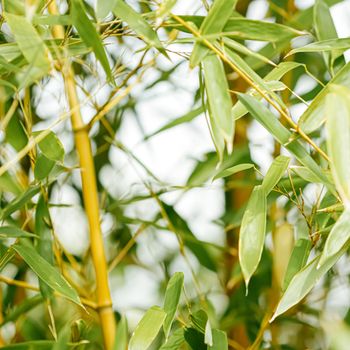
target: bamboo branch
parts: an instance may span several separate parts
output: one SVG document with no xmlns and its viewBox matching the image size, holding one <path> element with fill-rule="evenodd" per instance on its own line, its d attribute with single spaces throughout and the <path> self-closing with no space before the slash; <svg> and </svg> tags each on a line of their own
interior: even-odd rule
<svg viewBox="0 0 350 350">
<path fill-rule="evenodd" d="M 2 282 L 8 285 L 16 286 L 17 287 L 39 292 L 40 288 L 34 285 L 30 284 L 25 281 L 15 280 L 2 275 L 0 275 L 0 282 Z M 98 309 L 98 305 L 94 302 L 86 298 L 80 297 L 81 302 L 85 305 L 94 309 Z M 55 291 L 54 294 L 57 296 L 64 297 L 59 293 Z"/>
<path fill-rule="evenodd" d="M 213 44 L 205 38 L 202 37 L 200 32 L 195 29 L 180 17 L 176 15 L 172 14 L 172 16 L 177 22 L 181 24 L 192 33 L 195 37 L 200 38 L 205 45 L 213 51 L 251 86 L 269 103 L 272 105 L 297 133 L 308 143 L 325 159 L 329 162 L 329 157 L 304 131 L 300 129 L 299 125 L 295 123 L 289 115 L 267 94 L 246 74 L 242 71 L 219 49 Z"/>
<path fill-rule="evenodd" d="M 84 205 L 89 224 L 90 236 L 90 247 L 96 278 L 97 306 L 106 350 L 110 350 L 114 347 L 116 328 L 116 324 L 108 281 L 108 273 L 102 233 L 100 224 L 98 195 L 95 170 L 90 139 L 86 128 L 81 115 L 80 108 L 76 108 L 79 104 L 73 69 L 70 65 L 62 69 L 62 73 L 64 77 L 66 93 L 71 111 L 72 109 L 71 119 L 72 127 L 74 131 L 75 142 L 80 164 Z M 64 37 L 63 27 L 54 27 L 52 35 L 56 38 L 60 38 Z M 56 2 L 52 1 L 49 5 L 49 11 L 54 14 L 58 13 Z"/>
</svg>

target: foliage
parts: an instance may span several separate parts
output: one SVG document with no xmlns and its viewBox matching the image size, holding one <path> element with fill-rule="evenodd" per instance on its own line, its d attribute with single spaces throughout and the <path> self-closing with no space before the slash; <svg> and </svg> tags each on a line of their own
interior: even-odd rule
<svg viewBox="0 0 350 350">
<path fill-rule="evenodd" d="M 0 345 L 5 349 L 105 349 L 109 350 L 190 349 L 345 349 L 350 335 L 349 311 L 337 316 L 338 322 L 328 322 L 330 311 L 322 309 L 334 296 L 334 288 L 349 277 L 342 269 L 347 261 L 350 241 L 350 65 L 343 55 L 350 45 L 350 38 L 339 38 L 330 7 L 344 4 L 339 0 L 316 0 L 313 6 L 301 10 L 294 1 L 269 1 L 265 17 L 259 20 L 249 18 L 247 10 L 258 1 L 232 0 L 196 1 L 188 13 L 179 13 L 181 0 L 149 1 L 100 0 L 94 2 L 81 0 L 3 0 L 1 4 L 0 79 L 1 152 L 0 157 L 0 268 L 1 272 Z M 212 141 L 212 150 L 193 162 L 193 170 L 185 181 L 176 183 L 162 179 L 153 165 L 124 143 L 131 120 L 135 121 L 143 137 L 137 147 L 150 148 L 154 139 L 191 125 L 207 125 Z M 194 72 L 198 78 L 189 111 L 175 118 L 164 117 L 164 123 L 147 132 L 142 128 L 150 123 L 141 112 L 143 99 L 169 85 L 175 92 L 178 69 Z M 187 194 L 219 187 L 225 198 L 225 209 L 215 223 L 225 243 L 201 240 L 179 204 Z M 158 305 L 142 309 L 137 323 L 115 298 L 132 266 L 153 273 L 158 286 Z M 71 237 L 76 237 L 79 207 L 85 209 L 84 219 L 90 235 L 82 240 L 82 252 L 64 242 L 57 227 L 57 214 L 60 209 L 72 214 L 59 220 Z M 266 151 L 270 165 L 254 156 L 255 136 L 265 129 L 267 141 L 273 141 L 273 150 Z M 116 194 L 112 186 L 126 183 L 122 159 L 131 164 L 137 183 Z M 58 202 L 55 193 L 65 186 L 78 195 L 75 204 Z M 157 248 L 155 267 L 141 257 L 149 241 Z M 144 297 L 143 290 L 134 289 L 141 301 Z M 170 249 L 165 243 L 166 239 L 176 244 Z M 113 222 L 106 231 L 103 220 Z"/>
</svg>

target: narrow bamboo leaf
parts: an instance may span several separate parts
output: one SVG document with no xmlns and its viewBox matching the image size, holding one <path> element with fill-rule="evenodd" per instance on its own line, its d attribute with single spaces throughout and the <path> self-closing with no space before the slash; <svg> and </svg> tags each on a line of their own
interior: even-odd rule
<svg viewBox="0 0 350 350">
<path fill-rule="evenodd" d="M 296 140 L 290 141 L 292 138 L 292 134 L 286 129 L 269 109 L 251 96 L 244 94 L 239 94 L 238 97 L 243 104 L 255 119 L 260 123 L 273 135 L 275 139 L 297 158 L 299 162 L 309 169 L 315 176 L 319 178 L 322 183 L 333 193 L 336 194 L 334 187 L 329 181 L 327 177 L 322 170 L 301 144 Z"/>
<path fill-rule="evenodd" d="M 307 181 L 311 183 L 319 183 L 320 181 L 320 179 L 313 174 L 308 168 L 301 166 L 292 166 L 290 169 L 297 175 Z"/>
<path fill-rule="evenodd" d="M 96 14 L 99 19 L 103 19 L 111 12 L 112 12 L 116 5 L 117 0 L 98 0 L 96 6 L 97 6 L 96 10 Z"/>
<path fill-rule="evenodd" d="M 8 124 L 6 128 L 6 136 L 5 138 L 6 142 L 10 143 L 13 148 L 17 151 L 19 151 L 24 147 L 25 147 L 28 141 L 28 138 L 26 132 L 18 114 L 16 113 L 11 119 Z"/>
<path fill-rule="evenodd" d="M 58 335 L 57 340 L 52 348 L 52 350 L 66 350 L 71 348 L 71 346 L 69 344 L 71 336 L 71 328 L 69 323 L 65 325 L 64 326 L 60 331 Z"/>
<path fill-rule="evenodd" d="M 25 299 L 17 305 L 15 305 L 12 309 L 7 312 L 1 325 L 3 325 L 9 322 L 14 322 L 20 317 L 26 314 L 26 313 L 42 303 L 43 299 L 41 295 L 37 293 L 37 295 Z"/>
<path fill-rule="evenodd" d="M 232 120 L 231 113 L 232 104 L 225 72 L 222 63 L 216 55 L 207 55 L 203 61 L 203 66 L 206 90 L 211 114 L 216 126 L 221 134 L 227 145 L 229 150 L 232 146 L 234 131 L 234 121 Z"/>
<path fill-rule="evenodd" d="M 268 94 L 272 96 L 277 100 L 282 103 L 278 97 L 278 96 L 274 94 L 267 83 L 245 62 L 245 60 L 231 50 L 229 49 L 225 49 L 226 56 L 228 57 L 237 68 L 238 70 L 242 72 L 247 76 L 263 91 Z"/>
<path fill-rule="evenodd" d="M 63 14 L 57 15 L 53 15 L 49 14 L 51 15 L 35 15 L 33 18 L 33 24 L 38 25 L 47 25 L 52 26 L 57 25 L 61 25 L 65 26 L 72 25 L 72 21 L 71 16 L 67 15 L 61 15 Z"/>
<path fill-rule="evenodd" d="M 5 207 L 0 213 L 0 219 L 3 220 L 7 218 L 9 216 L 14 212 L 20 209 L 34 196 L 40 191 L 40 187 L 38 186 L 30 186 L 29 188 L 20 195 L 18 196 Z"/>
<path fill-rule="evenodd" d="M 50 62 L 48 56 L 48 51 L 44 43 L 39 35 L 35 29 L 29 21 L 24 17 L 12 14 L 6 13 L 5 18 L 9 26 L 17 44 L 26 59 L 37 71 L 37 78 L 38 78 L 46 74 L 50 69 Z"/>
<path fill-rule="evenodd" d="M 317 38 L 320 41 L 338 38 L 337 33 L 331 14 L 329 7 L 325 0 L 316 0 L 314 7 L 314 24 L 316 32 Z M 333 73 L 333 62 L 336 63 L 336 71 L 344 65 L 345 63 L 344 57 L 342 57 L 341 62 L 335 60 L 339 57 L 337 56 L 342 56 L 342 52 L 339 53 L 334 51 L 330 53 L 324 51 L 323 55 L 326 63 L 329 68 L 330 72 Z"/>
<path fill-rule="evenodd" d="M 228 350 L 228 342 L 226 333 L 222 331 L 217 329 L 213 329 L 212 331 L 213 339 L 213 345 L 208 347 L 208 350 Z"/>
<path fill-rule="evenodd" d="M 208 15 L 204 19 L 200 27 L 200 33 L 204 36 L 210 34 L 222 32 L 221 31 L 230 17 L 235 6 L 238 0 L 215 0 L 209 11 Z M 193 49 L 190 59 L 190 65 L 192 68 L 198 65 L 209 51 L 209 48 L 205 45 L 199 42 L 196 42 Z"/>
<path fill-rule="evenodd" d="M 280 155 L 274 160 L 269 169 L 263 180 L 262 185 L 265 191 L 266 195 L 268 195 L 278 183 L 284 174 L 288 167 L 290 160 L 290 158 L 285 156 Z"/>
<path fill-rule="evenodd" d="M 209 106 L 209 126 L 210 126 L 209 130 L 216 150 L 219 160 L 220 164 L 223 160 L 225 151 L 225 140 L 223 137 L 221 132 L 218 127 L 217 122 Z"/>
<path fill-rule="evenodd" d="M 320 127 L 324 123 L 326 119 L 326 97 L 330 92 L 330 86 L 335 84 L 344 86 L 350 88 L 350 62 L 343 67 L 321 91 L 314 99 L 310 105 L 303 114 L 300 118 L 299 123 L 302 130 L 306 133 L 310 133 L 314 131 Z"/>
<path fill-rule="evenodd" d="M 283 285 L 282 289 L 285 291 L 290 283 L 291 279 L 306 265 L 312 246 L 310 239 L 301 238 L 297 240 L 297 241 L 294 247 L 291 255 L 289 260 L 286 272 L 284 276 Z"/>
<path fill-rule="evenodd" d="M 185 341 L 184 336 L 184 329 L 182 328 L 180 328 L 175 331 L 175 332 L 171 334 L 167 341 L 163 344 L 159 350 L 179 350 Z"/>
<path fill-rule="evenodd" d="M 284 75 L 293 70 L 300 67 L 304 67 L 304 64 L 297 62 L 287 61 L 289 62 L 282 62 L 277 65 L 272 71 L 267 74 L 264 78 L 265 81 L 280 80 Z"/>
<path fill-rule="evenodd" d="M 273 265 L 272 265 L 274 280 L 277 288 L 282 289 L 283 282 L 285 274 L 287 270 L 288 265 L 290 256 L 291 256 L 294 245 L 294 230 L 292 225 L 287 222 L 279 223 L 280 220 L 276 220 L 276 222 L 272 225 L 276 226 L 272 229 L 273 249 L 272 253 L 273 261 Z"/>
<path fill-rule="evenodd" d="M 23 190 L 21 186 L 18 182 L 16 178 L 12 176 L 9 172 L 7 172 L 0 176 L 0 191 L 12 193 L 19 196 L 22 191 Z"/>
<path fill-rule="evenodd" d="M 236 41 L 226 37 L 224 37 L 223 40 L 224 44 L 229 48 L 240 53 L 244 55 L 255 57 L 258 60 L 260 60 L 265 63 L 275 66 L 275 63 L 269 59 L 255 51 L 249 49 L 249 48 L 242 44 Z"/>
<path fill-rule="evenodd" d="M 38 146 L 42 153 L 49 159 L 53 161 L 62 162 L 63 162 L 65 152 L 62 144 L 58 137 L 56 136 L 54 132 L 50 131 L 47 136 L 41 140 L 38 144 Z M 37 131 L 33 133 L 33 136 L 39 135 L 42 131 Z"/>
<path fill-rule="evenodd" d="M 317 267 L 322 267 L 328 260 L 338 254 L 349 241 L 350 235 L 350 227 L 349 223 L 350 217 L 350 209 L 346 209 L 342 214 L 333 227 L 328 236 Z"/>
<path fill-rule="evenodd" d="M 22 230 L 17 227 L 13 226 L 3 226 L 1 227 L 0 228 L 0 238 L 24 238 L 37 237 L 35 234 Z"/>
<path fill-rule="evenodd" d="M 156 33 L 144 18 L 137 12 L 131 7 L 122 0 L 117 0 L 116 5 L 113 10 L 113 13 L 127 23 L 131 29 L 133 29 L 145 42 L 151 46 L 157 48 L 161 52 L 166 55 L 166 53 Z"/>
<path fill-rule="evenodd" d="M 177 2 L 177 0 L 165 0 L 161 2 L 156 14 L 157 18 L 157 22 L 160 24 L 168 15 Z"/>
<path fill-rule="evenodd" d="M 161 328 L 166 317 L 166 313 L 160 308 L 155 306 L 148 310 L 139 323 L 136 328 L 130 340 L 129 345 L 129 350 L 144 350 L 148 349 L 158 334 L 160 329 Z"/>
<path fill-rule="evenodd" d="M 19 0 L 4 0 L 3 3 L 4 7 L 4 11 L 9 13 L 18 15 L 25 16 L 25 4 L 23 1 Z"/>
<path fill-rule="evenodd" d="M 299 31 L 291 27 L 271 22 L 248 19 L 246 18 L 237 17 L 233 18 L 230 18 L 226 23 L 223 30 L 224 35 L 239 39 L 250 40 L 265 41 L 272 42 L 276 42 L 280 40 L 289 40 L 293 37 L 307 34 L 307 33 Z"/>
<path fill-rule="evenodd" d="M 51 222 L 49 211 L 47 204 L 43 195 L 42 194 L 39 198 L 36 208 L 35 217 L 35 231 L 39 238 L 36 248 L 38 252 L 49 264 L 54 265 L 54 258 L 52 236 L 51 228 L 49 226 Z M 46 298 L 52 297 L 52 289 L 44 281 L 40 280 L 39 282 L 42 295 Z"/>
<path fill-rule="evenodd" d="M 194 328 L 196 329 L 204 335 L 205 333 L 206 327 L 208 320 L 208 316 L 206 312 L 202 309 L 201 309 L 190 315 L 191 322 Z"/>
<path fill-rule="evenodd" d="M 79 297 L 77 293 L 68 283 L 56 269 L 43 258 L 41 257 L 30 243 L 23 240 L 13 245 L 12 249 L 16 251 L 36 274 L 40 279 L 53 289 L 65 297 L 78 305 L 82 306 Z"/>
<path fill-rule="evenodd" d="M 238 172 L 253 168 L 254 168 L 254 164 L 248 163 L 244 163 L 222 170 L 218 171 L 215 175 L 213 179 L 214 180 L 225 177 L 230 176 Z"/>
<path fill-rule="evenodd" d="M 294 49 L 289 52 L 287 56 L 293 55 L 297 53 L 304 52 L 311 52 L 332 51 L 339 51 L 343 52 L 349 49 L 350 47 L 350 38 L 338 38 L 340 39 L 335 39 L 325 40 L 309 44 L 299 48 Z"/>
<path fill-rule="evenodd" d="M 53 347 L 55 343 L 54 341 L 46 340 L 35 340 L 31 341 L 8 345 L 2 347 L 3 350 L 52 350 Z"/>
<path fill-rule="evenodd" d="M 200 332 L 196 329 L 192 327 L 186 327 L 184 333 L 184 337 L 190 349 L 195 350 L 207 350 L 207 346 L 204 342 L 204 334 Z"/>
<path fill-rule="evenodd" d="M 346 207 L 350 205 L 350 104 L 349 99 L 350 89 L 342 86 L 333 85 L 329 87 L 331 92 L 327 97 L 326 103 L 327 123 L 326 121 L 327 138 L 327 149 L 331 162 L 331 169 L 336 187 Z"/>
<path fill-rule="evenodd" d="M 317 268 L 320 259 L 320 255 L 314 259 L 299 272 L 293 277 L 281 299 L 273 316 L 269 322 L 273 322 L 275 318 L 282 314 L 292 307 L 297 304 L 307 295 L 322 276 L 326 274 L 346 251 L 349 247 L 346 245 L 335 255 L 334 255 L 325 261 L 320 268 Z"/>
<path fill-rule="evenodd" d="M 9 248 L 1 243 L 0 244 L 0 273 L 7 264 L 14 256 L 15 255 L 12 249 L 10 248 Z"/>
<path fill-rule="evenodd" d="M 184 284 L 184 274 L 181 272 L 176 272 L 171 278 L 168 283 L 165 295 L 164 307 L 163 308 L 166 313 L 166 317 L 163 324 L 163 328 L 166 339 L 168 338 L 171 328 L 172 324 L 174 320 L 177 309 L 180 299 L 181 294 Z"/>
<path fill-rule="evenodd" d="M 176 232 L 184 241 L 185 245 L 196 257 L 202 266 L 206 267 L 212 271 L 216 271 L 216 266 L 215 261 L 201 241 L 198 240 L 192 232 L 184 219 L 176 212 L 174 208 L 162 202 L 163 207 Z"/>
<path fill-rule="evenodd" d="M 265 83 L 263 87 L 262 85 L 263 90 L 270 91 L 282 91 L 287 87 L 283 83 L 279 81 L 283 76 L 292 70 L 301 67 L 306 67 L 303 64 L 295 62 L 282 62 L 266 75 L 263 79 Z M 240 101 L 237 101 L 233 107 L 231 112 L 234 120 L 236 120 L 242 117 L 249 112 L 247 110 Z M 259 101 L 262 97 L 256 90 L 252 89 L 248 92 Z M 253 76 L 250 70 L 248 73 L 251 78 L 257 75 L 253 70 L 254 74 Z"/>
<path fill-rule="evenodd" d="M 239 238 L 239 258 L 241 269 L 243 274 L 247 289 L 248 290 L 249 281 L 256 270 L 259 264 L 264 246 L 266 226 L 266 217 L 267 211 L 266 194 L 264 189 L 261 185 L 254 188 L 254 189 L 248 202 L 247 207 L 244 213 L 241 226 Z"/>
<path fill-rule="evenodd" d="M 206 344 L 204 342 L 204 334 L 200 332 L 196 329 L 191 327 L 187 327 L 186 329 L 185 327 L 184 337 L 190 349 L 195 350 L 207 350 L 208 348 Z"/>
<path fill-rule="evenodd" d="M 193 110 L 192 110 L 184 115 L 171 121 L 167 123 L 157 130 L 146 136 L 145 139 L 146 140 L 162 132 L 182 124 L 184 123 L 188 123 L 194 119 L 201 114 L 204 110 L 202 106 L 201 106 L 197 108 Z"/>
<path fill-rule="evenodd" d="M 115 340 L 114 346 L 113 350 L 123 350 L 127 349 L 128 337 L 128 325 L 125 316 L 123 316 L 119 322 L 118 325 Z"/>
<path fill-rule="evenodd" d="M 48 177 L 55 164 L 55 161 L 48 158 L 43 154 L 41 152 L 36 158 L 35 162 L 34 173 L 35 179 L 40 181 Z"/>
<path fill-rule="evenodd" d="M 113 79 L 110 67 L 106 53 L 101 39 L 94 26 L 91 21 L 87 15 L 83 4 L 81 0 L 73 0 L 71 3 L 71 15 L 73 24 L 77 30 L 80 36 L 87 46 L 92 48 L 94 52 L 96 57 L 100 62 L 109 80 L 112 81 Z"/>
</svg>

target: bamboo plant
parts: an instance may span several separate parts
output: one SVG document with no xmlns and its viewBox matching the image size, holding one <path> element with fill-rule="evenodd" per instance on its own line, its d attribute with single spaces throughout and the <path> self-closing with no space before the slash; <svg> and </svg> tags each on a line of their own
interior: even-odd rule
<svg viewBox="0 0 350 350">
<path fill-rule="evenodd" d="M 349 303 L 338 299 L 346 309 L 342 314 L 334 306 L 336 288 L 349 289 L 347 266 L 350 232 L 350 68 L 345 53 L 350 47 L 350 38 L 339 38 L 337 30 L 342 24 L 332 10 L 348 3 L 340 0 L 316 0 L 312 6 L 303 9 L 296 0 L 266 1 L 266 12 L 257 19 L 250 18 L 259 1 L 229 0 L 195 1 L 185 14 L 183 1 L 65 0 L 1 0 L 0 68 L 0 283 L 0 346 L 5 349 L 54 349 L 159 350 L 193 349 L 346 349 L 350 335 Z M 130 127 L 130 118 L 142 136 L 138 146 L 151 151 L 152 139 L 195 124 L 204 126 L 211 139 L 210 151 L 192 162 L 193 168 L 185 181 L 172 182 L 162 179 L 161 171 L 144 159 L 123 141 Z M 151 122 L 139 111 L 149 91 L 158 93 L 165 84 L 175 91 L 194 81 L 184 81 L 177 85 L 179 67 L 197 76 L 190 109 L 175 119 L 164 114 L 164 124 L 147 132 L 143 127 Z M 181 207 L 188 193 L 202 193 L 214 188 L 225 197 L 225 208 L 213 223 L 225 238 L 224 243 L 200 239 Z M 150 305 L 142 290 L 129 286 L 148 307 L 139 310 L 137 323 L 116 299 L 131 266 L 152 274 L 158 286 L 157 305 Z M 81 244 L 87 247 L 81 254 L 66 244 L 57 226 L 57 211 L 71 213 L 61 220 L 66 232 L 77 243 L 77 209 L 84 218 L 88 234 Z M 115 165 L 114 151 L 130 164 L 137 183 L 117 195 L 110 185 L 124 184 L 123 164 Z M 255 138 L 263 131 L 273 148 L 263 147 L 264 161 L 254 155 Z M 147 243 L 152 241 L 154 252 L 165 252 L 153 265 L 141 257 Z M 55 194 L 65 186 L 77 195 L 75 203 L 58 202 Z M 175 243 L 176 248 L 168 249 L 165 236 Z M 106 230 L 103 222 L 108 219 L 114 223 Z M 179 260 L 185 268 L 173 270 Z M 187 155 L 193 159 L 192 150 L 188 148 Z M 146 212 L 134 210 L 139 205 Z"/>
</svg>

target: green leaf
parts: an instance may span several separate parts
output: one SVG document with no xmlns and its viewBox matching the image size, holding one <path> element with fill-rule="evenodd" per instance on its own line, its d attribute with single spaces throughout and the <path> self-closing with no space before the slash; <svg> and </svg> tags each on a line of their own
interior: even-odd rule
<svg viewBox="0 0 350 350">
<path fill-rule="evenodd" d="M 349 99 L 350 89 L 342 86 L 332 85 L 329 88 L 331 93 L 327 96 L 326 103 L 326 108 L 327 120 L 326 124 L 327 138 L 327 149 L 331 162 L 331 169 L 336 187 L 345 205 L 348 206 L 350 202 L 350 104 Z"/>
<path fill-rule="evenodd" d="M 307 33 L 299 31 L 291 27 L 271 22 L 248 19 L 246 18 L 236 17 L 229 19 L 224 27 L 223 32 L 224 36 L 229 36 L 237 39 L 261 41 L 276 42 L 280 40 L 284 40 L 288 41 L 293 37 L 307 34 Z"/>
<path fill-rule="evenodd" d="M 294 49 L 289 52 L 287 56 L 293 55 L 297 53 L 306 52 L 310 52 L 331 51 L 339 51 L 343 52 L 350 48 L 350 38 L 341 38 L 339 39 L 333 39 L 320 41 L 306 45 L 302 47 Z"/>
<path fill-rule="evenodd" d="M 5 138 L 6 142 L 10 143 L 13 148 L 17 151 L 19 151 L 27 145 L 28 139 L 27 135 L 18 113 L 15 113 L 10 120 L 6 128 L 6 134 Z"/>
<path fill-rule="evenodd" d="M 1 226 L 0 229 L 0 238 L 24 238 L 37 237 L 36 235 L 25 231 L 18 228 L 19 227 L 11 226 Z"/>
<path fill-rule="evenodd" d="M 177 0 L 165 0 L 161 2 L 156 14 L 157 18 L 157 22 L 161 23 L 162 22 L 164 18 L 168 16 L 170 12 L 177 2 Z"/>
<path fill-rule="evenodd" d="M 159 39 L 157 34 L 143 17 L 131 7 L 126 3 L 122 0 L 117 0 L 116 5 L 113 10 L 113 13 L 127 23 L 131 29 L 135 31 L 137 35 L 141 36 L 141 39 L 151 46 L 157 48 L 161 52 L 166 55 L 166 53 Z"/>
<path fill-rule="evenodd" d="M 3 325 L 9 322 L 14 322 L 20 317 L 26 314 L 26 313 L 42 303 L 44 299 L 43 298 L 40 294 L 35 295 L 35 296 L 24 299 L 23 301 L 16 305 L 7 312 L 1 325 Z"/>
<path fill-rule="evenodd" d="M 263 180 L 262 185 L 265 191 L 266 195 L 268 195 L 274 188 L 278 183 L 287 169 L 290 161 L 290 158 L 285 156 L 280 155 L 274 160 L 269 169 Z"/>
<path fill-rule="evenodd" d="M 40 187 L 38 186 L 30 186 L 26 191 L 22 192 L 22 194 L 18 196 L 7 205 L 0 213 L 0 219 L 3 220 L 10 216 L 11 214 L 20 209 L 34 196 L 40 191 Z"/>
<path fill-rule="evenodd" d="M 103 46 L 102 40 L 96 30 L 96 29 L 87 15 L 83 4 L 81 0 L 73 0 L 71 3 L 71 15 L 73 24 L 77 30 L 80 36 L 84 42 L 87 46 L 92 48 L 94 52 L 96 57 L 100 62 L 109 80 L 112 81 L 113 77 L 105 50 Z"/>
<path fill-rule="evenodd" d="M 247 289 L 248 289 L 249 280 L 256 270 L 259 264 L 264 246 L 266 227 L 267 203 L 265 189 L 261 186 L 256 186 L 251 195 L 244 213 L 241 225 L 239 237 L 239 259 L 241 268 Z"/>
<path fill-rule="evenodd" d="M 82 306 L 79 297 L 77 293 L 68 283 L 56 269 L 43 258 L 42 258 L 30 243 L 23 240 L 19 241 L 21 242 L 15 244 L 10 247 L 17 252 L 35 273 L 39 278 L 54 290 L 61 294 L 63 296 L 75 303 Z"/>
<path fill-rule="evenodd" d="M 231 116 L 231 112 L 232 104 L 225 72 L 222 63 L 216 55 L 207 55 L 202 62 L 203 66 L 206 90 L 210 109 L 210 113 L 215 124 L 222 137 L 225 141 L 229 150 L 231 150 L 234 132 L 234 121 Z"/>
<path fill-rule="evenodd" d="M 170 336 L 166 342 L 166 343 L 163 344 L 159 350 L 179 350 L 185 341 L 184 336 L 184 330 L 183 328 L 179 328 L 172 334 Z"/>
<path fill-rule="evenodd" d="M 18 182 L 17 179 L 8 172 L 7 172 L 0 176 L 0 191 L 3 192 L 7 192 L 12 193 L 19 196 L 22 191 L 23 190 L 21 186 Z"/>
<path fill-rule="evenodd" d="M 207 346 L 204 342 L 204 334 L 200 332 L 197 329 L 190 327 L 186 328 L 185 327 L 184 336 L 186 342 L 190 347 L 193 350 L 207 350 Z"/>
<path fill-rule="evenodd" d="M 221 178 L 227 177 L 232 175 L 238 172 L 253 168 L 254 168 L 254 164 L 248 163 L 242 163 L 228 168 L 223 170 L 219 170 L 215 175 L 213 179 L 214 180 Z"/>
<path fill-rule="evenodd" d="M 181 237 L 184 241 L 185 246 L 195 255 L 201 265 L 212 271 L 216 271 L 216 266 L 215 261 L 201 241 L 198 240 L 192 232 L 184 219 L 176 212 L 174 208 L 162 202 L 162 205 L 170 221 L 176 232 L 175 233 Z"/>
<path fill-rule="evenodd" d="M 204 19 L 200 27 L 200 34 L 204 36 L 210 34 L 221 32 L 227 21 L 230 17 L 235 6 L 238 0 L 215 0 L 209 11 L 208 15 Z M 190 59 L 190 65 L 192 68 L 198 65 L 209 51 L 209 48 L 200 42 L 196 42 L 193 49 Z"/>
<path fill-rule="evenodd" d="M 62 144 L 58 137 L 56 136 L 54 132 L 50 131 L 38 144 L 38 146 L 42 153 L 50 160 L 57 162 L 63 162 L 65 152 Z M 38 135 L 44 131 L 37 131 L 33 133 L 34 137 Z"/>
<path fill-rule="evenodd" d="M 292 166 L 290 169 L 298 176 L 307 181 L 311 183 L 320 183 L 320 179 L 313 174 L 308 168 L 301 166 Z"/>
<path fill-rule="evenodd" d="M 318 265 L 318 267 L 322 267 L 327 261 L 337 255 L 344 247 L 349 241 L 350 235 L 350 227 L 349 223 L 350 217 L 350 209 L 346 209 L 342 214 L 335 224 L 332 228 L 328 236 L 320 258 Z"/>
<path fill-rule="evenodd" d="M 287 289 L 284 293 L 270 322 L 274 321 L 274 319 L 288 310 L 292 307 L 300 302 L 311 290 L 314 286 L 320 279 L 324 275 L 328 272 L 338 260 L 346 251 L 348 249 L 348 245 L 346 245 L 335 255 L 326 260 L 321 267 L 317 268 L 320 260 L 320 255 L 314 259 L 299 272 L 295 275 L 289 284 Z"/>
<path fill-rule="evenodd" d="M 226 37 L 224 37 L 223 40 L 224 44 L 229 48 L 244 55 L 249 56 L 255 57 L 258 60 L 260 60 L 265 63 L 275 66 L 275 63 L 270 60 L 264 56 L 256 52 L 249 49 L 249 48 L 242 44 L 236 41 Z"/>
<path fill-rule="evenodd" d="M 98 0 L 96 4 L 97 8 L 96 10 L 96 14 L 99 19 L 103 19 L 111 12 L 112 12 L 116 5 L 117 1 L 118 0 Z"/>
<path fill-rule="evenodd" d="M 191 122 L 194 119 L 201 114 L 204 110 L 202 106 L 201 106 L 197 108 L 193 110 L 192 110 L 184 115 L 173 120 L 168 123 L 167 123 L 160 128 L 154 132 L 153 132 L 145 137 L 145 141 L 152 137 L 162 132 L 182 124 Z"/>
<path fill-rule="evenodd" d="M 117 330 L 113 350 L 123 350 L 127 349 L 128 337 L 128 325 L 125 316 L 123 316 L 119 322 L 117 328 Z"/>
<path fill-rule="evenodd" d="M 70 348 L 69 344 L 71 336 L 71 328 L 69 323 L 65 325 L 64 325 L 60 332 L 59 332 L 57 340 L 52 348 L 52 350 L 66 350 Z"/>
<path fill-rule="evenodd" d="M 166 317 L 166 313 L 160 308 L 156 306 L 154 306 L 147 311 L 137 326 L 130 340 L 129 345 L 129 350 L 144 350 L 148 349 L 158 334 L 160 329 L 161 328 Z"/>
<path fill-rule="evenodd" d="M 292 279 L 306 264 L 312 247 L 312 243 L 309 239 L 301 238 L 296 242 L 289 260 L 286 272 L 284 277 L 283 284 L 283 291 L 285 291 L 290 283 Z"/>
<path fill-rule="evenodd" d="M 5 18 L 9 26 L 17 44 L 29 64 L 33 65 L 36 70 L 37 78 L 42 76 L 49 72 L 51 65 L 48 56 L 48 50 L 45 45 L 38 33 L 29 21 L 24 17 L 12 14 L 5 13 Z"/>
<path fill-rule="evenodd" d="M 41 153 L 36 157 L 34 171 L 34 175 L 36 180 L 42 180 L 48 177 L 55 164 L 55 161 L 48 158 L 43 154 Z"/>
<path fill-rule="evenodd" d="M 238 94 L 239 99 L 255 119 L 267 129 L 277 141 L 296 157 L 299 162 L 310 170 L 322 183 L 326 185 L 332 193 L 336 194 L 333 186 L 329 181 L 327 177 L 319 166 L 300 143 L 297 139 L 292 140 L 292 135 L 290 131 L 282 125 L 280 121 L 276 117 L 267 107 L 249 95 L 243 94 Z"/>
<path fill-rule="evenodd" d="M 226 333 L 222 331 L 217 329 L 213 329 L 212 331 L 213 339 L 213 344 L 212 346 L 208 346 L 208 350 L 228 350 L 228 344 L 227 337 Z"/>
<path fill-rule="evenodd" d="M 32 340 L 34 341 L 30 341 L 21 343 L 13 344 L 1 347 L 4 350 L 52 350 L 53 347 L 55 342 L 54 341 L 44 340 Z"/>
<path fill-rule="evenodd" d="M 337 33 L 331 14 L 330 9 L 328 5 L 325 0 L 316 0 L 314 7 L 314 24 L 317 37 L 318 40 L 321 41 L 329 39 L 334 39 L 338 38 Z M 338 57 L 342 55 L 341 50 L 340 53 L 336 52 L 330 52 L 332 53 L 324 52 L 323 55 L 326 63 L 331 73 L 333 72 L 333 63 Z M 344 56 L 342 57 L 341 62 L 337 62 L 336 70 L 345 64 Z"/>
<path fill-rule="evenodd" d="M 36 248 L 38 252 L 48 263 L 52 265 L 54 264 L 53 241 L 52 239 L 51 222 L 49 211 L 47 204 L 43 195 L 42 194 L 39 198 L 36 208 L 35 217 L 35 231 L 39 238 Z M 50 289 L 45 282 L 40 280 L 39 282 L 42 295 L 47 298 L 51 297 L 52 293 L 51 287 Z"/>
<path fill-rule="evenodd" d="M 163 324 L 163 328 L 166 339 L 168 338 L 171 328 L 177 309 L 180 299 L 181 294 L 184 284 L 184 274 L 181 272 L 176 272 L 171 278 L 168 283 L 165 295 L 164 307 L 163 308 L 166 313 L 166 317 Z"/>
<path fill-rule="evenodd" d="M 326 97 L 330 92 L 330 87 L 335 84 L 344 86 L 350 88 L 350 62 L 347 63 L 321 91 L 313 100 L 309 107 L 306 110 L 300 118 L 299 123 L 300 126 L 303 131 L 308 134 L 314 131 L 320 127 L 326 120 Z"/>
</svg>

